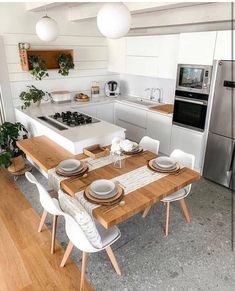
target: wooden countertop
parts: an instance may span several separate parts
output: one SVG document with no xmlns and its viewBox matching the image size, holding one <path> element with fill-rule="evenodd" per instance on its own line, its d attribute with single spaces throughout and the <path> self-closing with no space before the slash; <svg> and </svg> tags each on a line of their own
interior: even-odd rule
<svg viewBox="0 0 235 291">
<path fill-rule="evenodd" d="M 149 110 L 162 113 L 167 114 L 171 114 L 173 113 L 174 105 L 172 104 L 162 104 L 164 105 L 159 105 L 149 108 Z"/>
</svg>

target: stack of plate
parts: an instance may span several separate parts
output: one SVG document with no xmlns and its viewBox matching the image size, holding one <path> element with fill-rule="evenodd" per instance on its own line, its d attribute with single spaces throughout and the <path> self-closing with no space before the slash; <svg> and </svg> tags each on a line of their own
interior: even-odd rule
<svg viewBox="0 0 235 291">
<path fill-rule="evenodd" d="M 132 149 L 127 151 L 127 149 L 126 151 L 124 147 L 123 150 L 124 154 L 130 155 L 139 153 L 143 151 L 143 148 L 139 146 L 139 144 L 135 142 L 132 142 Z"/>
<path fill-rule="evenodd" d="M 179 170 L 179 164 L 173 159 L 169 157 L 159 157 L 155 159 L 150 161 L 149 166 L 153 169 L 160 172 L 164 172 L 169 173 L 174 172 Z"/>
<path fill-rule="evenodd" d="M 88 167 L 84 162 L 74 159 L 68 159 L 59 163 L 59 164 L 56 169 L 56 173 L 62 176 L 73 176 L 85 173 L 88 169 Z"/>
<path fill-rule="evenodd" d="M 118 186 L 113 182 L 109 180 L 104 179 L 100 179 L 91 183 L 85 190 L 84 197 L 89 201 L 93 203 L 107 205 L 113 204 L 118 202 L 123 196 L 123 192 L 122 188 Z"/>
</svg>

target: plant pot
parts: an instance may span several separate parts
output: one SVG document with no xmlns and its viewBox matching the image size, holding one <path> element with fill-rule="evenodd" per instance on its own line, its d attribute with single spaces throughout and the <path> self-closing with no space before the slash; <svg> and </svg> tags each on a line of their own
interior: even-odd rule
<svg viewBox="0 0 235 291">
<path fill-rule="evenodd" d="M 19 156 L 11 159 L 12 164 L 8 167 L 8 171 L 12 173 L 18 172 L 19 171 L 25 168 L 25 160 L 22 155 Z"/>
</svg>

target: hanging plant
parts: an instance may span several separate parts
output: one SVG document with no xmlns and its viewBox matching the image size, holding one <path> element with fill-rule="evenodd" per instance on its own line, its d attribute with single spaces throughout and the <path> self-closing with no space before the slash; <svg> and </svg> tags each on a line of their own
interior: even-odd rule
<svg viewBox="0 0 235 291">
<path fill-rule="evenodd" d="M 45 62 L 40 56 L 32 55 L 30 56 L 29 57 L 29 62 L 32 67 L 31 73 L 37 81 L 38 80 L 42 80 L 44 78 L 49 76 L 48 71 L 47 73 L 47 68 L 45 66 Z"/>
<path fill-rule="evenodd" d="M 51 98 L 51 94 L 38 89 L 34 86 L 33 85 L 31 86 L 26 86 L 30 89 L 27 91 L 25 91 L 21 92 L 20 96 L 19 96 L 21 100 L 22 100 L 24 104 L 20 107 L 23 109 L 27 109 L 26 108 L 31 106 L 32 103 L 36 103 L 39 106 L 41 102 L 42 99 L 46 101 L 47 101 Z"/>
<path fill-rule="evenodd" d="M 63 76 L 68 76 L 69 74 L 69 70 L 74 68 L 74 65 L 72 57 L 70 54 L 62 54 L 58 57 L 58 61 L 59 67 L 60 68 L 58 72 L 59 73 Z"/>
</svg>

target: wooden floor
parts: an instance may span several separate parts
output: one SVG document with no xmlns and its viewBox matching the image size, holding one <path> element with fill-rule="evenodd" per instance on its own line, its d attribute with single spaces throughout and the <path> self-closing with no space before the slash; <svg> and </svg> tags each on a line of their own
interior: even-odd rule
<svg viewBox="0 0 235 291">
<path fill-rule="evenodd" d="M 55 291 L 79 290 L 80 282 L 80 271 L 70 259 L 64 268 L 60 268 L 59 265 L 64 254 L 64 250 L 57 241 L 56 243 L 56 253 L 53 255 L 50 254 L 50 247 L 51 233 L 45 226 L 42 232 L 38 234 L 37 229 L 40 218 L 20 191 L 15 184 L 8 176 L 7 172 L 0 168 L 0 290 L 3 291 L 7 290 L 12 291 L 57 290 Z M 85 286 L 85 290 L 93 290 L 86 281 Z"/>
</svg>

